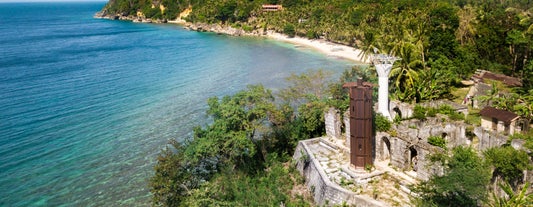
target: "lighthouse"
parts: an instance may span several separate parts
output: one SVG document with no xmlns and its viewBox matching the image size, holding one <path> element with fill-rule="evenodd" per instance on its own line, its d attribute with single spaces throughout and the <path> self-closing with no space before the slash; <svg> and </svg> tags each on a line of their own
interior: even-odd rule
<svg viewBox="0 0 533 207">
<path fill-rule="evenodd" d="M 379 86 L 378 95 L 378 112 L 392 121 L 389 111 L 389 93 L 388 89 L 389 81 L 389 75 L 393 65 L 396 60 L 400 59 L 395 57 L 387 55 L 379 54 L 374 56 L 372 61 L 375 67 L 378 74 L 378 82 Z"/>
</svg>

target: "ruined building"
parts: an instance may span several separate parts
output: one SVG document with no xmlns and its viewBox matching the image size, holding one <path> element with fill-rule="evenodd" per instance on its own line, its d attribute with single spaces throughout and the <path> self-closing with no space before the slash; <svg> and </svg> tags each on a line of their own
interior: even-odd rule
<svg viewBox="0 0 533 207">
<path fill-rule="evenodd" d="M 409 119 L 396 124 L 387 132 L 379 132 L 367 131 L 368 114 L 372 114 L 372 107 L 366 103 L 372 104 L 372 100 L 365 99 L 365 91 L 370 85 L 359 82 L 345 85 L 350 91 L 351 102 L 349 109 L 341 115 L 339 110 L 331 108 L 325 113 L 326 136 L 302 141 L 298 144 L 293 157 L 296 163 L 296 167 L 305 177 L 306 183 L 318 205 L 346 204 L 360 206 L 410 206 L 411 188 L 422 180 L 427 180 L 434 175 L 440 175 L 444 172 L 440 163 L 431 163 L 428 155 L 445 152 L 443 148 L 428 144 L 429 137 L 439 137 L 445 140 L 447 149 L 451 149 L 457 146 L 470 146 L 480 151 L 493 147 L 501 146 L 507 142 L 508 137 L 499 132 L 465 124 L 464 121 L 452 121 L 444 115 L 429 117 L 425 120 Z M 405 119 L 411 117 L 415 107 L 409 104 L 392 101 L 388 105 L 390 118 L 399 116 Z M 443 101 L 425 103 L 425 107 L 437 107 L 443 104 L 449 104 L 458 112 L 465 114 L 469 113 L 464 106 Z M 524 179 L 531 182 L 533 177 L 532 172 L 527 171 Z M 513 140 L 512 147 L 521 148 L 520 140 Z"/>
</svg>

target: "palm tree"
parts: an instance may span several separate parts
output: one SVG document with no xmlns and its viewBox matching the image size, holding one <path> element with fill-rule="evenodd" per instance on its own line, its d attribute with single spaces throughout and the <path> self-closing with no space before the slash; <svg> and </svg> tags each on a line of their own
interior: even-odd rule
<svg viewBox="0 0 533 207">
<path fill-rule="evenodd" d="M 476 27 L 476 25 L 478 22 L 476 18 L 476 9 L 468 5 L 458 11 L 459 23 L 459 25 L 456 32 L 456 37 L 459 41 L 461 45 L 469 44 L 470 43 L 474 43 L 474 40 L 477 32 Z"/>
<path fill-rule="evenodd" d="M 508 32 L 507 36 L 506 41 L 509 45 L 509 50 L 510 54 L 513 58 L 513 66 L 512 71 L 514 76 L 516 70 L 520 55 L 522 57 L 521 61 L 523 66 L 525 66 L 528 60 L 528 56 L 532 48 L 531 45 L 533 42 L 533 17 L 533 8 L 524 9 L 509 7 L 505 11 L 510 15 L 515 17 L 518 21 L 519 27 L 515 27 L 515 28 Z"/>
<path fill-rule="evenodd" d="M 494 192 L 492 195 L 492 200 L 488 205 L 492 207 L 522 207 L 529 206 L 533 201 L 533 194 L 527 194 L 527 191 L 530 184 L 531 183 L 527 182 L 526 183 L 520 191 L 521 192 L 517 193 L 514 192 L 509 184 L 502 185 L 501 182 L 499 185 L 508 197 L 498 197 Z"/>
<path fill-rule="evenodd" d="M 404 93 L 408 90 L 412 89 L 418 78 L 418 74 L 417 69 L 421 68 L 423 64 L 421 60 L 417 58 L 416 51 L 415 53 L 416 47 L 414 44 L 407 42 L 401 42 L 396 56 L 402 59 L 393 67 L 391 71 L 390 76 L 393 82 L 393 86 L 398 90 L 398 92 Z M 406 99 L 411 99 L 408 97 L 403 97 Z M 414 98 L 414 95 L 409 97 Z"/>
</svg>

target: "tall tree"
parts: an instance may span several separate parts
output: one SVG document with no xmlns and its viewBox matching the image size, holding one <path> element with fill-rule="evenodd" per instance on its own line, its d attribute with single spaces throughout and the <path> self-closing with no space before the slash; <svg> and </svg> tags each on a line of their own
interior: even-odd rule
<svg viewBox="0 0 533 207">
<path fill-rule="evenodd" d="M 461 146 L 453 149 L 453 155 L 444 161 L 444 175 L 431 177 L 429 181 L 423 182 L 417 190 L 421 198 L 420 202 L 425 206 L 431 205 L 442 206 L 477 206 L 479 202 L 487 200 L 487 192 L 486 188 L 490 182 L 491 177 L 489 169 L 487 165 L 476 153 L 472 148 L 466 148 Z"/>
<path fill-rule="evenodd" d="M 474 43 L 476 34 L 477 34 L 476 27 L 477 22 L 478 24 L 475 8 L 469 5 L 467 5 L 458 11 L 459 25 L 456 31 L 456 37 L 459 41 L 461 45 L 472 44 Z"/>
</svg>

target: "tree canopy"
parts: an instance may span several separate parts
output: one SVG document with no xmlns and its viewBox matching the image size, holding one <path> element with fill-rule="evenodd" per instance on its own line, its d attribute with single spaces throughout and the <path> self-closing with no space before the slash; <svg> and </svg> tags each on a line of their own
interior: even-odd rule
<svg viewBox="0 0 533 207">
<path fill-rule="evenodd" d="M 461 146 L 453 149 L 452 156 L 444 160 L 444 175 L 431 177 L 429 181 L 423 182 L 417 190 L 421 197 L 420 200 L 422 206 L 477 206 L 478 202 L 487 201 L 488 195 L 486 188 L 490 182 L 491 176 L 488 166 L 476 153 L 472 148 L 466 148 Z"/>
</svg>

